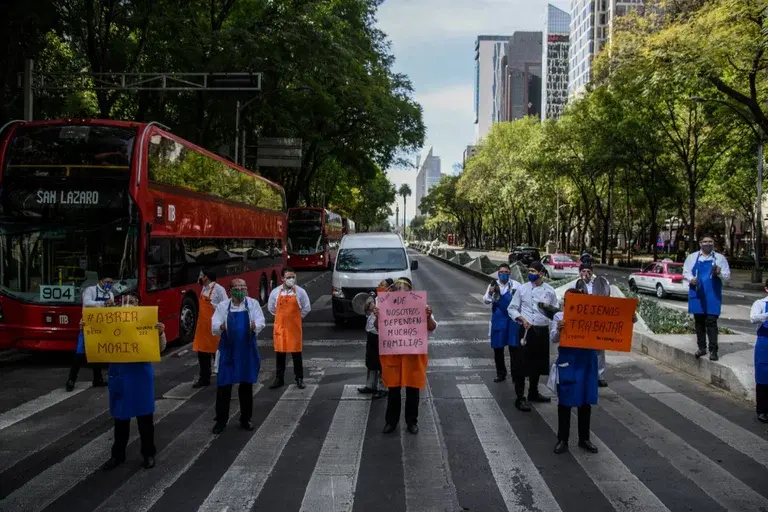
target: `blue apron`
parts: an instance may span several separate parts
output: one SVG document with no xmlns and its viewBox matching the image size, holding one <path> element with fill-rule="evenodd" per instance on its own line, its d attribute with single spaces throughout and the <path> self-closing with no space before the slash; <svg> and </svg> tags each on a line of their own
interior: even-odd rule
<svg viewBox="0 0 768 512">
<path fill-rule="evenodd" d="M 76 354 L 85 354 L 85 344 L 83 331 L 81 330 L 79 333 L 76 349 Z M 99 289 L 97 286 L 96 291 L 96 296 L 95 301 L 104 302 L 109 299 L 109 293 L 103 296 L 99 296 Z"/>
<path fill-rule="evenodd" d="M 226 329 L 221 336 L 219 346 L 219 366 L 217 380 L 217 386 L 231 385 L 237 383 L 257 383 L 260 367 L 260 356 L 258 351 L 256 334 L 250 329 L 250 320 L 247 302 L 245 302 L 246 310 L 239 312 L 232 312 L 230 303 L 227 319 Z"/>
<path fill-rule="evenodd" d="M 593 405 L 598 403 L 598 366 L 597 351 L 592 349 L 573 348 L 560 346 L 558 350 L 559 354 L 556 362 L 558 369 L 559 383 L 557 387 L 558 404 L 569 407 L 577 407 L 588 404 Z"/>
<path fill-rule="evenodd" d="M 495 349 L 507 346 L 517 346 L 518 330 L 518 324 L 512 320 L 509 316 L 507 308 L 511 302 L 514 291 L 509 288 L 505 293 L 500 296 L 499 300 L 492 304 L 491 331 L 491 347 Z"/>
<path fill-rule="evenodd" d="M 700 261 L 700 252 L 692 271 L 697 280 L 695 289 L 689 289 L 688 306 L 688 312 L 691 314 L 702 314 L 719 316 L 721 314 L 722 292 L 722 282 L 720 278 L 712 275 L 712 271 L 714 259 L 707 261 Z"/>
<path fill-rule="evenodd" d="M 135 417 L 148 415 L 153 413 L 155 408 L 154 373 L 152 363 L 110 363 L 108 371 L 108 380 L 110 412 L 114 418 L 124 420 Z"/>
<path fill-rule="evenodd" d="M 754 353 L 755 379 L 757 384 L 768 385 L 768 321 L 766 321 L 757 329 L 757 339 Z M 768 312 L 768 303 L 767 301 L 765 311 Z"/>
</svg>

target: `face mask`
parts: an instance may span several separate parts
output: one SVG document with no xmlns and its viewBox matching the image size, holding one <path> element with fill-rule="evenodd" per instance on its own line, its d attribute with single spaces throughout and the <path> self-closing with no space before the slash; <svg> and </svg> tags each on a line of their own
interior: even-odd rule
<svg viewBox="0 0 768 512">
<path fill-rule="evenodd" d="M 701 245 L 701 251 L 705 254 L 709 254 L 713 249 L 713 245 L 711 244 L 705 244 Z"/>
<path fill-rule="evenodd" d="M 285 284 L 288 288 L 292 288 L 295 284 L 296 279 L 294 278 L 289 278 L 285 280 Z"/>
<path fill-rule="evenodd" d="M 529 273 L 528 276 L 529 281 L 532 283 L 536 282 L 539 278 L 540 277 L 539 274 L 533 273 Z"/>
<path fill-rule="evenodd" d="M 245 297 L 246 295 L 246 291 L 244 290 L 232 290 L 231 293 L 232 297 L 238 300 L 238 301 L 242 301 Z"/>
<path fill-rule="evenodd" d="M 500 274 L 498 275 L 500 283 L 506 283 L 509 281 L 510 275 L 508 274 Z"/>
<path fill-rule="evenodd" d="M 111 290 L 112 286 L 112 284 L 110 283 L 106 283 L 103 285 L 103 289 L 106 291 L 107 291 Z"/>
</svg>

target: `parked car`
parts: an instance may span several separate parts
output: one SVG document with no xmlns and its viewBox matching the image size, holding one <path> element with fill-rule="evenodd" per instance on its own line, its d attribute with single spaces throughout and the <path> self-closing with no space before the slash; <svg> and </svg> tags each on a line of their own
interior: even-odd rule
<svg viewBox="0 0 768 512">
<path fill-rule="evenodd" d="M 545 275 L 553 280 L 578 277 L 579 273 L 580 261 L 576 258 L 568 254 L 564 254 L 556 253 L 557 254 L 546 255 L 540 260 L 544 268 Z"/>
<path fill-rule="evenodd" d="M 540 260 L 541 257 L 537 249 L 533 247 L 523 246 L 519 246 L 514 248 L 508 257 L 508 262 L 510 265 L 518 261 L 526 265 L 530 265 L 534 261 Z"/>
<path fill-rule="evenodd" d="M 659 262 L 655 262 L 648 265 L 640 271 L 631 274 L 628 278 L 629 289 L 635 292 L 655 293 L 658 298 L 665 298 L 669 296 L 683 297 L 687 297 L 689 289 L 683 278 L 683 264 L 674 262 L 670 260 L 664 260 Z"/>
</svg>

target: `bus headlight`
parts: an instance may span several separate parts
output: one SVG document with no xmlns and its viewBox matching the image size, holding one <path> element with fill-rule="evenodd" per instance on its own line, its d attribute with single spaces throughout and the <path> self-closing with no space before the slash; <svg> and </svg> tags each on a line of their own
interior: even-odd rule
<svg viewBox="0 0 768 512">
<path fill-rule="evenodd" d="M 332 287 L 332 296 L 340 299 L 344 299 L 345 297 L 343 292 L 341 288 Z"/>
</svg>

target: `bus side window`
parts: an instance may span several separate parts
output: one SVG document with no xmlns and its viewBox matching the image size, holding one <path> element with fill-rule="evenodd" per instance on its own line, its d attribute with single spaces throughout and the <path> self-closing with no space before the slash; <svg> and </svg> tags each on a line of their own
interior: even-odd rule
<svg viewBox="0 0 768 512">
<path fill-rule="evenodd" d="M 171 284 L 170 278 L 171 274 L 170 270 L 171 264 L 171 239 L 167 238 L 151 238 L 147 256 L 147 291 L 156 291 L 169 288 Z"/>
</svg>

